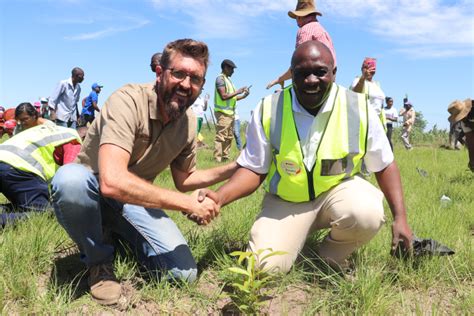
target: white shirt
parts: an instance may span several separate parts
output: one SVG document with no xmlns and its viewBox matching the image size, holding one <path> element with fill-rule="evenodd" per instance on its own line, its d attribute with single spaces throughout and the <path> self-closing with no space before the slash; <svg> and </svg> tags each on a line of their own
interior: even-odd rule
<svg viewBox="0 0 474 316">
<path fill-rule="evenodd" d="M 330 94 L 326 102 L 322 106 L 318 114 L 314 116 L 307 112 L 299 103 L 292 87 L 291 92 L 293 102 L 292 107 L 294 117 L 298 132 L 301 138 L 300 141 L 304 158 L 304 164 L 310 170 L 316 161 L 316 150 L 318 146 L 334 102 L 335 94 L 337 85 L 333 84 Z M 272 162 L 272 150 L 270 141 L 267 139 L 261 122 L 262 102 L 260 101 L 255 110 L 248 126 L 246 135 L 247 145 L 241 153 L 237 160 L 238 164 L 259 174 L 267 174 Z M 364 161 L 369 172 L 374 172 L 381 171 L 394 161 L 394 157 L 391 148 L 382 125 L 379 118 L 373 109 L 369 106 L 368 113 L 368 128 L 367 151 Z M 345 93 L 345 88 L 339 86 L 339 93 Z"/>
<path fill-rule="evenodd" d="M 204 110 L 205 104 L 204 100 L 200 95 L 191 106 L 194 113 L 196 117 L 201 118 L 205 117 L 204 116 Z"/>
<path fill-rule="evenodd" d="M 378 83 L 373 81 L 369 81 L 365 80 L 364 85 L 364 91 L 367 91 L 369 99 L 369 104 L 375 111 L 378 116 L 381 112 L 385 98 L 385 95 L 383 91 Z M 351 88 L 352 91 L 359 81 L 359 77 L 356 77 L 353 82 Z"/>
<path fill-rule="evenodd" d="M 65 122 L 77 120 L 77 104 L 79 101 L 81 90 L 80 84 L 78 82 L 74 88 L 71 78 L 64 80 L 60 81 L 51 95 L 49 99 L 49 107 L 55 110 L 57 119 Z"/>
<path fill-rule="evenodd" d="M 398 120 L 398 112 L 395 107 L 392 106 L 389 110 L 386 106 L 385 110 L 384 108 L 385 116 L 387 119 L 387 124 L 392 124 L 397 122 L 391 121 L 388 119 L 393 119 Z"/>
</svg>

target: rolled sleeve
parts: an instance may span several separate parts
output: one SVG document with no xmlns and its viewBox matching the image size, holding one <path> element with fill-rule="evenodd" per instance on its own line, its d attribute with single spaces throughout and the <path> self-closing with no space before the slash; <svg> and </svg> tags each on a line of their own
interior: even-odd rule
<svg viewBox="0 0 474 316">
<path fill-rule="evenodd" d="M 394 156 L 384 129 L 381 122 L 374 109 L 369 106 L 368 112 L 369 110 L 367 149 L 366 156 L 365 154 L 364 161 L 368 171 L 373 172 L 378 172 L 384 169 L 394 161 Z"/>
<path fill-rule="evenodd" d="M 243 167 L 249 169 L 258 174 L 267 174 L 271 164 L 271 144 L 267 139 L 261 123 L 262 103 L 260 102 L 257 106 L 253 113 L 254 113 L 248 126 L 246 134 L 246 145 L 237 160 L 238 164 Z"/>
</svg>

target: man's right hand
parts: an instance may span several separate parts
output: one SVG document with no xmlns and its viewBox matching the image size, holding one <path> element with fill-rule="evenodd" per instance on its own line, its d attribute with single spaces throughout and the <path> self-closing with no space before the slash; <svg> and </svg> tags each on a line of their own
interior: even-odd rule
<svg viewBox="0 0 474 316">
<path fill-rule="evenodd" d="M 364 80 L 365 80 L 371 76 L 369 75 L 373 72 L 375 72 L 375 67 L 363 67 L 362 70 L 362 76 Z"/>
<path fill-rule="evenodd" d="M 205 225 L 211 222 L 214 218 L 218 216 L 220 212 L 220 207 L 214 199 L 217 199 L 217 194 L 209 189 L 201 189 L 193 192 L 192 197 L 194 197 L 196 203 L 194 208 L 189 210 L 187 217 L 192 220 L 201 225 Z"/>
</svg>

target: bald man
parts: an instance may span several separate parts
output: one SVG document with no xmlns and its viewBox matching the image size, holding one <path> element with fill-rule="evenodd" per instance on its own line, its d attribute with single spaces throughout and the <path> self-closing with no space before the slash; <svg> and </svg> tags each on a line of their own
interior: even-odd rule
<svg viewBox="0 0 474 316">
<path fill-rule="evenodd" d="M 401 240 L 408 249 L 411 245 L 412 233 L 407 222 L 399 171 L 383 128 L 374 110 L 368 106 L 364 95 L 353 92 L 333 83 L 336 70 L 330 50 L 323 44 L 317 41 L 308 41 L 299 46 L 294 52 L 291 62 L 291 69 L 293 85 L 265 98 L 257 105 L 247 131 L 247 145 L 237 160 L 239 168 L 229 181 L 217 191 L 218 205 L 222 206 L 252 193 L 266 180 L 266 192 L 261 212 L 251 230 L 251 238 L 248 246 L 251 251 L 270 248 L 287 253 L 285 255 L 273 256 L 259 263 L 261 267 L 282 272 L 289 271 L 308 236 L 315 230 L 329 228 L 330 232 L 316 250 L 320 257 L 338 272 L 344 273 L 349 266 L 347 259 L 352 252 L 372 239 L 385 222 L 383 204 L 384 194 L 388 201 L 394 218 L 392 226 L 392 250 Z M 363 160 L 368 170 L 375 173 L 381 191 L 359 176 Z"/>
</svg>

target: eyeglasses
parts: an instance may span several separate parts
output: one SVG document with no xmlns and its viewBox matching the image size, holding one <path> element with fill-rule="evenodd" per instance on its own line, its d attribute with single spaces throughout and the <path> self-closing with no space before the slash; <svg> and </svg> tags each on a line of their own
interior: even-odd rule
<svg viewBox="0 0 474 316">
<path fill-rule="evenodd" d="M 168 68 L 166 69 L 170 71 L 172 77 L 177 80 L 181 81 L 185 80 L 186 77 L 189 77 L 192 85 L 199 86 L 203 84 L 204 80 L 204 78 L 200 76 L 192 74 L 190 74 L 184 71 L 180 70 L 176 70 L 173 68 Z"/>
</svg>

